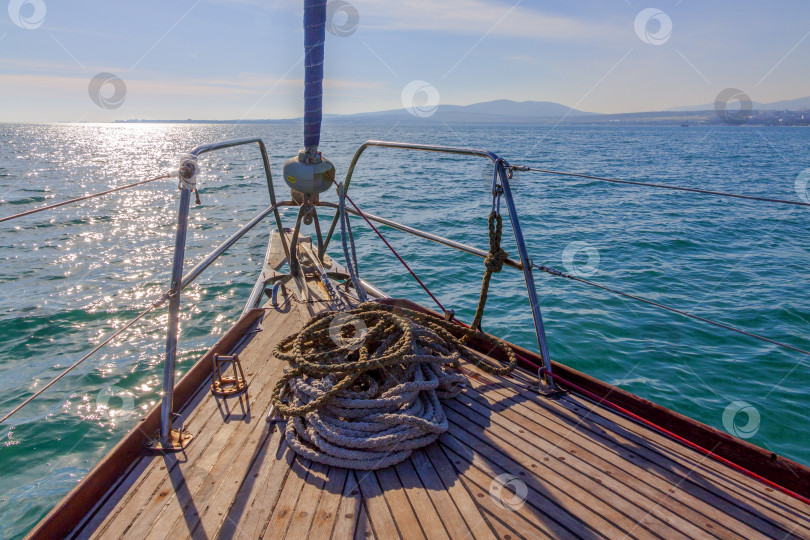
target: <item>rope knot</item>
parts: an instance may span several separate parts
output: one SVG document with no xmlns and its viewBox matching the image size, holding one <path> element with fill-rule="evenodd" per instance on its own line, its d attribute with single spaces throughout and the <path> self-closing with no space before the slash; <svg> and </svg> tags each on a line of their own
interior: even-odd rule
<svg viewBox="0 0 810 540">
<path fill-rule="evenodd" d="M 501 248 L 502 228 L 503 224 L 501 215 L 493 211 L 489 216 L 488 221 L 490 251 L 484 262 L 488 270 L 494 272 L 498 272 L 502 269 L 504 261 L 508 258 L 508 253 Z"/>
<path fill-rule="evenodd" d="M 485 259 L 484 263 L 488 271 L 495 273 L 501 272 L 504 263 L 508 258 L 508 253 L 499 247 L 498 246 L 497 251 L 489 253 Z"/>
<path fill-rule="evenodd" d="M 488 222 L 490 250 L 484 261 L 486 269 L 483 279 L 479 298 L 479 302 L 471 328 L 476 331 L 480 331 L 482 318 L 487 297 L 490 280 L 493 273 L 497 273 L 501 271 L 504 263 L 508 257 L 508 253 L 502 249 L 500 245 L 502 234 L 502 216 L 494 211 L 489 215 Z"/>
</svg>

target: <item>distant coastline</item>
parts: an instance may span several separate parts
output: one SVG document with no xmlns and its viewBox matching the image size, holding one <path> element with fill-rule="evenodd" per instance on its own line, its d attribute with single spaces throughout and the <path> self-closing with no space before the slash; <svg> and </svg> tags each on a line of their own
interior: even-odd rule
<svg viewBox="0 0 810 540">
<path fill-rule="evenodd" d="M 712 111 L 681 112 L 663 111 L 662 112 L 630 113 L 567 118 L 553 117 L 540 117 L 528 119 L 515 119 L 511 117 L 479 119 L 472 118 L 464 120 L 458 119 L 439 120 L 416 118 L 357 118 L 353 115 L 324 119 L 324 125 L 389 125 L 397 122 L 401 125 L 451 125 L 490 126 L 494 125 L 527 126 L 552 126 L 556 125 L 575 126 L 675 126 L 694 127 L 727 125 Z M 810 127 L 810 110 L 802 111 L 751 111 L 747 120 L 739 126 Z M 302 124 L 302 118 L 290 119 L 210 120 L 192 120 L 139 119 L 115 120 L 115 124 L 240 124 L 244 125 L 259 124 L 288 125 Z"/>
<path fill-rule="evenodd" d="M 729 124 L 728 118 L 724 119 L 710 106 L 701 106 L 691 111 L 682 107 L 664 111 L 605 114 L 586 112 L 550 102 L 497 100 L 463 106 L 455 105 L 439 105 L 427 111 L 421 110 L 415 115 L 404 109 L 342 115 L 324 115 L 324 125 L 434 125 L 509 125 L 513 126 L 596 125 L 619 125 L 717 126 Z M 733 117 L 730 125 L 810 127 L 810 97 L 796 100 L 766 104 L 755 104 L 754 109 L 743 114 L 737 111 L 730 110 L 728 115 Z M 301 118 L 290 119 L 204 120 L 131 119 L 119 120 L 114 123 L 152 123 L 235 124 L 282 124 L 291 125 L 303 123 Z"/>
</svg>

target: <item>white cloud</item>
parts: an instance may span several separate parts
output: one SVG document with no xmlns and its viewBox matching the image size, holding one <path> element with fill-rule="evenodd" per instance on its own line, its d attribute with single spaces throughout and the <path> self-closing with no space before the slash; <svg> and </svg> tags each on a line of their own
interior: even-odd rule
<svg viewBox="0 0 810 540">
<path fill-rule="evenodd" d="M 130 95 L 137 93 L 144 97 L 153 97 L 161 95 L 192 95 L 196 96 L 241 95 L 264 95 L 270 87 L 276 87 L 279 93 L 293 92 L 299 94 L 303 85 L 303 79 L 291 78 L 280 80 L 251 73 L 243 73 L 237 77 L 225 79 L 192 79 L 188 78 L 167 80 L 135 78 L 130 79 L 122 75 Z M 65 91 L 80 91 L 86 94 L 90 78 L 85 76 L 25 74 L 0 74 L 0 87 L 11 91 L 16 94 L 32 91 L 44 91 L 63 96 Z M 325 79 L 325 86 L 342 90 L 367 89 L 376 89 L 381 87 L 380 82 L 338 79 Z"/>
<path fill-rule="evenodd" d="M 389 0 L 354 0 L 354 5 L 359 10 L 362 27 L 396 30 L 418 30 L 437 31 L 457 34 L 482 35 L 488 32 L 495 34 L 548 39 L 578 39 L 595 35 L 605 36 L 610 31 L 607 26 L 575 19 L 570 17 L 545 13 L 526 6 L 521 3 L 506 3 L 489 0 L 412 0 L 396 2 Z"/>
</svg>

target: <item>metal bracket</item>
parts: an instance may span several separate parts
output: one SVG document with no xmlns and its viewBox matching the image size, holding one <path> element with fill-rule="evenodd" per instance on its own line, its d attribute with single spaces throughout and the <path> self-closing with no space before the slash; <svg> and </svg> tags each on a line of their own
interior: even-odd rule
<svg viewBox="0 0 810 540">
<path fill-rule="evenodd" d="M 264 293 L 270 297 L 271 303 L 275 308 L 279 308 L 278 299 L 278 294 L 280 289 L 284 297 L 288 296 L 288 294 L 284 280 L 278 280 L 273 286 L 269 293 L 267 288 Z"/>
<path fill-rule="evenodd" d="M 558 399 L 568 394 L 567 391 L 561 389 L 553 383 L 553 381 L 549 376 L 548 378 L 544 376 L 545 368 L 541 367 L 537 372 L 538 378 L 538 394 L 550 399 Z"/>
<path fill-rule="evenodd" d="M 211 391 L 213 395 L 225 398 L 243 394 L 247 391 L 248 385 L 238 355 L 227 356 L 225 355 L 213 354 L 213 380 L 211 386 Z M 223 371 L 227 369 L 227 365 L 231 365 L 234 372 L 234 377 L 227 377 L 223 375 Z"/>
<path fill-rule="evenodd" d="M 175 413 L 171 413 L 172 418 L 180 418 L 180 425 L 179 429 L 171 429 L 169 432 L 169 440 L 165 442 L 161 440 L 159 431 L 151 438 L 146 441 L 146 451 L 152 453 L 166 453 L 184 451 L 188 444 L 194 436 L 186 430 L 182 415 Z"/>
</svg>

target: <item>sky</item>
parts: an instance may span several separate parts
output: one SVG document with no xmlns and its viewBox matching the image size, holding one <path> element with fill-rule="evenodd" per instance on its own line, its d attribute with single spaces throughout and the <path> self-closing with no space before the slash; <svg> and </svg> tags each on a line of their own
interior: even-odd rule
<svg viewBox="0 0 810 540">
<path fill-rule="evenodd" d="M 664 110 L 677 106 L 712 103 L 723 89 L 738 88 L 760 103 L 810 96 L 810 3 L 805 0 L 764 1 L 630 0 L 332 0 L 326 46 L 325 113 L 345 114 L 409 107 L 408 100 L 460 105 L 498 99 L 552 101 L 589 112 L 610 113 Z M 3 0 L 9 10 L 0 10 L 0 122 L 99 122 L 129 119 L 241 119 L 294 118 L 303 115 L 303 2 L 299 0 Z"/>
</svg>

